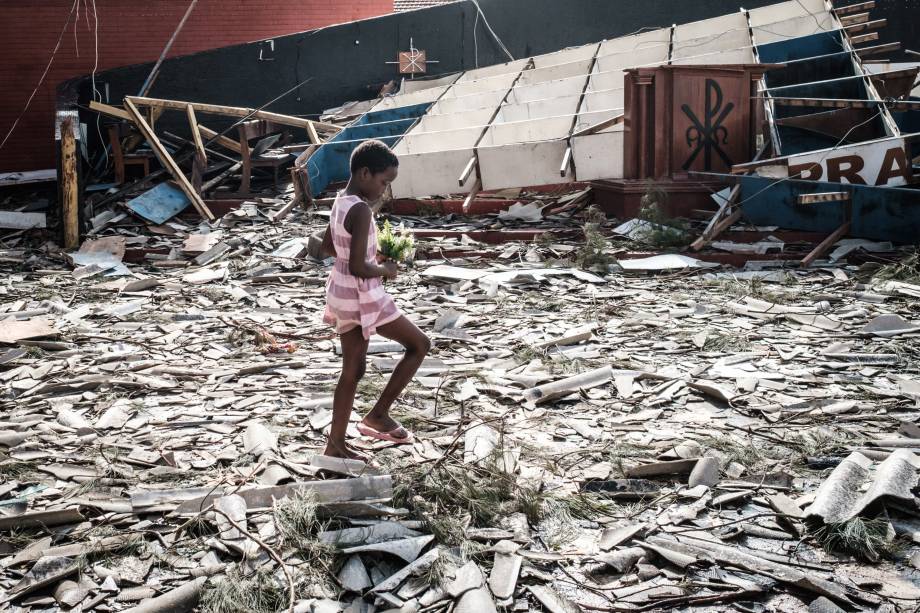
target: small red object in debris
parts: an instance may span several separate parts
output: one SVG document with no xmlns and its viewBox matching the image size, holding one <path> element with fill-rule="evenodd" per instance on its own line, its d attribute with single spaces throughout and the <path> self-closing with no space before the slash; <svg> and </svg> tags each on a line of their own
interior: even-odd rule
<svg viewBox="0 0 920 613">
<path fill-rule="evenodd" d="M 285 353 L 294 353 L 298 348 L 298 344 L 290 342 L 288 343 L 273 343 L 266 345 L 261 348 L 261 352 L 266 354 Z"/>
</svg>

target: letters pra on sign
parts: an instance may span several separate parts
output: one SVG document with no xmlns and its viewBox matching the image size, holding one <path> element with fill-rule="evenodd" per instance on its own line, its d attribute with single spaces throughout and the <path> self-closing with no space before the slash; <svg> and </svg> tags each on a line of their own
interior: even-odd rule
<svg viewBox="0 0 920 613">
<path fill-rule="evenodd" d="M 812 152 L 788 157 L 788 176 L 805 180 L 864 185 L 896 187 L 910 183 L 912 179 L 912 171 L 906 151 L 904 139 L 898 138 L 842 147 L 836 150 Z"/>
</svg>

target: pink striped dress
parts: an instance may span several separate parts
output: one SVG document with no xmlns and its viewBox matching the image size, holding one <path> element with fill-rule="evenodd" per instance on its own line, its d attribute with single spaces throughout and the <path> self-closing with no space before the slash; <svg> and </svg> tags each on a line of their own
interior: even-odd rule
<svg viewBox="0 0 920 613">
<path fill-rule="evenodd" d="M 337 333 L 342 334 L 357 326 L 361 327 L 365 339 L 369 339 L 378 327 L 398 319 L 402 314 L 384 288 L 381 278 L 362 279 L 351 274 L 349 266 L 351 235 L 346 229 L 344 224 L 347 213 L 356 204 L 362 202 L 359 197 L 345 194 L 343 190 L 337 194 L 331 211 L 330 230 L 336 255 L 334 264 L 326 283 L 326 306 L 323 321 L 335 327 Z M 372 216 L 367 243 L 366 261 L 375 261 L 377 253 L 377 230 L 375 221 Z"/>
</svg>

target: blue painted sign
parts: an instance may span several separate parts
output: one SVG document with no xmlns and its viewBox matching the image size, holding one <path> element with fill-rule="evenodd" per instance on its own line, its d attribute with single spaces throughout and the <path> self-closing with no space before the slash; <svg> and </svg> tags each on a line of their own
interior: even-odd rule
<svg viewBox="0 0 920 613">
<path fill-rule="evenodd" d="M 128 202 L 127 207 L 132 211 L 147 220 L 157 224 L 162 224 L 182 211 L 192 203 L 181 190 L 170 183 L 164 182 Z"/>
</svg>

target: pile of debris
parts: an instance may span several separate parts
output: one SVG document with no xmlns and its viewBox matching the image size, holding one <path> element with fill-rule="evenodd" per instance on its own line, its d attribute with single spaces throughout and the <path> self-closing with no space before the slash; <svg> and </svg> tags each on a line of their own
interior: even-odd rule
<svg viewBox="0 0 920 613">
<path fill-rule="evenodd" d="M 919 599 L 920 515 L 915 497 L 920 454 L 918 355 L 920 276 L 913 260 L 882 268 L 838 263 L 806 269 L 754 263 L 746 270 L 628 265 L 644 238 L 591 210 L 589 192 L 503 194 L 522 203 L 507 211 L 471 219 L 430 211 L 390 217 L 416 229 L 421 257 L 389 285 L 401 309 L 434 339 L 435 348 L 393 414 L 417 434 L 415 445 L 396 447 L 362 438 L 350 425 L 354 444 L 374 454 L 374 466 L 319 455 L 331 420 L 331 393 L 341 366 L 338 343 L 320 321 L 328 262 L 309 256 L 311 239 L 328 220 L 328 199 L 309 210 L 293 208 L 292 190 L 254 198 L 213 222 L 185 215 L 155 225 L 124 219 L 102 225 L 73 253 L 27 244 L 3 253 L 0 316 L 0 378 L 3 382 L 0 473 L 1 586 L 9 610 L 215 611 L 486 611 L 669 610 L 731 602 L 739 610 L 903 609 Z M 376 337 L 369 346 L 370 373 L 360 385 L 357 414 L 371 405 L 400 357 L 400 346 Z M 521 242 L 522 231 L 545 237 Z"/>
</svg>

